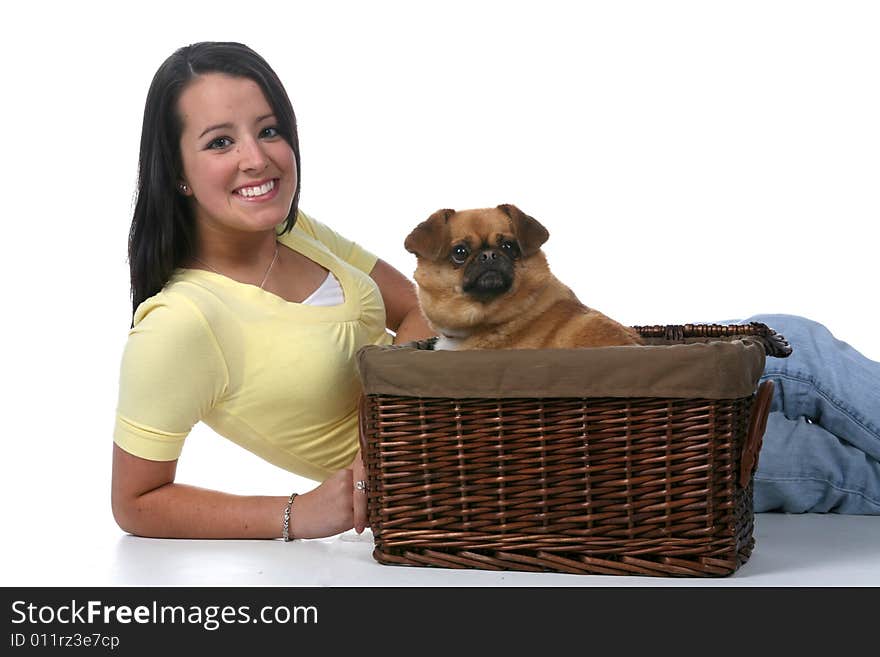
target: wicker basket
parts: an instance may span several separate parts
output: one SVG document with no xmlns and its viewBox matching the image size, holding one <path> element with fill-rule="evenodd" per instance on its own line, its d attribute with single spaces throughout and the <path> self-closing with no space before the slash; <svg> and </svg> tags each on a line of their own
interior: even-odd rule
<svg viewBox="0 0 880 657">
<path fill-rule="evenodd" d="M 766 381 L 755 393 L 766 355 L 785 357 L 791 351 L 784 338 L 762 324 L 636 327 L 648 346 L 569 350 L 433 352 L 432 340 L 404 347 L 366 347 L 357 355 L 364 391 L 360 410 L 362 447 L 368 480 L 368 514 L 375 541 L 374 559 L 385 564 L 614 575 L 725 576 L 735 572 L 753 552 L 753 474 L 772 395 L 772 384 Z"/>
</svg>

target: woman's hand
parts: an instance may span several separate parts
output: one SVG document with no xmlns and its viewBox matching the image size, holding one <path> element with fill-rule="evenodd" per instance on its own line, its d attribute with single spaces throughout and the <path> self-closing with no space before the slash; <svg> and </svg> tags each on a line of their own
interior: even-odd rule
<svg viewBox="0 0 880 657">
<path fill-rule="evenodd" d="M 358 533 L 362 533 L 367 523 L 366 491 L 355 490 L 355 482 L 365 480 L 365 472 L 359 451 L 351 467 L 335 472 L 316 488 L 295 498 L 291 513 L 291 532 L 294 538 L 318 538 L 336 535 L 354 527 Z"/>
</svg>

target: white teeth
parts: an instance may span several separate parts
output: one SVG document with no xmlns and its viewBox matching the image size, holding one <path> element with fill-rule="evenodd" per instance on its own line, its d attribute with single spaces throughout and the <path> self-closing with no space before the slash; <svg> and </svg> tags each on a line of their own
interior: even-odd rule
<svg viewBox="0 0 880 657">
<path fill-rule="evenodd" d="M 271 180 L 263 185 L 238 189 L 237 194 L 247 197 L 255 197 L 264 195 L 273 190 L 275 186 L 274 180 Z"/>
</svg>

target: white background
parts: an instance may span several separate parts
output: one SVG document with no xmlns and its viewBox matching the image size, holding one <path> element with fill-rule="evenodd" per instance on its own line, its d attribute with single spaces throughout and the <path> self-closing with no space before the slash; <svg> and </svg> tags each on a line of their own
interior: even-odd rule
<svg viewBox="0 0 880 657">
<path fill-rule="evenodd" d="M 109 511 L 109 474 L 118 367 L 130 320 L 126 242 L 131 215 L 143 104 L 154 71 L 175 48 L 199 40 L 238 40 L 261 52 L 284 81 L 297 113 L 303 162 L 301 207 L 412 276 L 415 260 L 401 246 L 410 229 L 439 207 L 466 208 L 514 203 L 546 225 L 552 235 L 545 248 L 552 268 L 587 303 L 628 324 L 721 320 L 773 311 L 816 318 L 873 359 L 880 359 L 876 224 L 880 214 L 880 10 L 874 2 L 553 2 L 171 2 L 137 4 L 72 2 L 11 3 L 4 8 L 0 53 L 2 63 L 3 301 L 2 539 L 6 549 L 1 584 L 79 583 L 96 563 L 105 561 L 122 535 Z M 181 457 L 178 480 L 232 491 L 283 495 L 313 485 L 261 461 L 197 426 Z"/>
</svg>

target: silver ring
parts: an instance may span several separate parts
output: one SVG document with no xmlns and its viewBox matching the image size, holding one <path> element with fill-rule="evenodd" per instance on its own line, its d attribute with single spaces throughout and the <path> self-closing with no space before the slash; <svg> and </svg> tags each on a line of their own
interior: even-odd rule
<svg viewBox="0 0 880 657">
<path fill-rule="evenodd" d="M 355 482 L 355 489 L 359 491 L 366 492 L 367 490 L 367 482 L 363 480 L 360 480 Z"/>
</svg>

